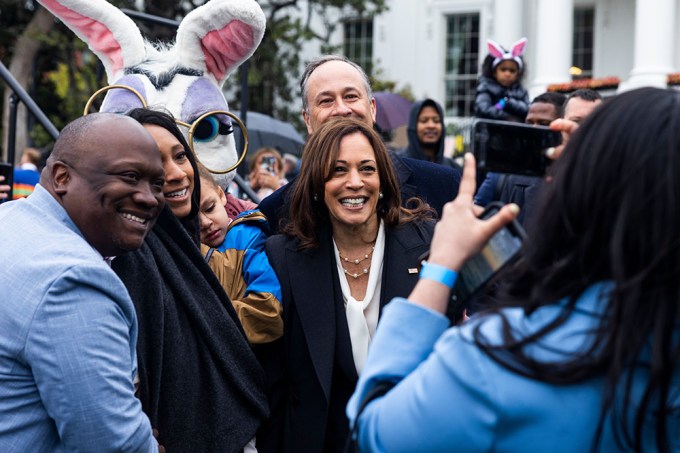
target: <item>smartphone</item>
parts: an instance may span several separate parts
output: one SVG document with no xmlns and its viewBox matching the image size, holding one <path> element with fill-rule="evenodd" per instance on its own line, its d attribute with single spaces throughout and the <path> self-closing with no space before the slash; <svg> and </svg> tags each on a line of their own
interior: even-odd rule
<svg viewBox="0 0 680 453">
<path fill-rule="evenodd" d="M 478 254 L 466 261 L 460 270 L 455 284 L 451 292 L 446 315 L 454 325 L 462 319 L 463 312 L 468 306 L 471 299 L 489 285 L 500 270 L 518 258 L 521 246 L 526 237 L 525 231 L 517 221 L 513 220 L 496 233 L 488 242 Z M 497 213 L 505 204 L 498 202 L 493 202 L 488 204 L 479 218 L 486 219 Z M 426 259 L 429 252 L 420 258 Z"/>
<path fill-rule="evenodd" d="M 264 157 L 263 157 L 260 164 L 260 168 L 270 173 L 271 174 L 275 174 L 274 167 L 275 169 L 276 160 L 274 156 L 266 156 Z"/>
<path fill-rule="evenodd" d="M 551 160 L 545 156 L 545 151 L 551 147 L 558 146 L 562 141 L 562 136 L 560 132 L 551 130 L 545 126 L 536 126 L 512 122 L 478 119 L 473 124 L 472 151 L 475 156 L 478 168 L 485 171 L 533 176 L 544 176 Z"/>
<path fill-rule="evenodd" d="M 0 184 L 1 185 L 9 185 L 10 189 L 7 197 L 5 201 L 11 200 L 13 196 L 13 189 L 12 191 L 13 181 L 14 169 L 12 165 L 4 162 L 0 162 L 0 176 L 4 176 L 4 180 Z"/>
</svg>

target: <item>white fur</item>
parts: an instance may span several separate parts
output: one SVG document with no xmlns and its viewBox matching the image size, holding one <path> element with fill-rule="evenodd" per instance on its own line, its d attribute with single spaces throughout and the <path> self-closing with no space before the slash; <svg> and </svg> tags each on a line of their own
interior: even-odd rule
<svg viewBox="0 0 680 453">
<path fill-rule="evenodd" d="M 201 71 L 215 87 L 216 96 L 222 96 L 220 88 L 230 73 L 254 53 L 264 35 L 265 27 L 265 15 L 255 0 L 211 0 L 188 14 L 179 26 L 175 44 L 152 44 L 144 41 L 136 24 L 122 12 L 104 0 L 38 0 L 58 17 L 89 45 L 105 66 L 109 83 L 112 84 L 124 76 L 124 69 L 134 66 L 154 74 L 169 72 L 180 66 Z M 163 107 L 185 122 L 191 122 L 196 118 L 182 118 L 182 109 L 187 96 L 188 87 L 198 78 L 194 76 L 177 75 L 168 86 L 158 90 L 143 74 L 128 75 L 139 80 L 144 84 L 147 104 L 151 107 Z M 203 48 L 209 45 L 200 41 L 210 32 L 220 32 L 233 21 L 242 22 L 249 27 L 251 46 L 229 48 L 229 43 L 222 42 L 208 49 L 212 57 L 227 55 L 234 58 L 232 64 L 227 65 L 223 74 L 211 74 L 205 60 Z M 212 142 L 203 144 L 196 149 L 197 157 L 208 167 L 215 170 L 225 170 L 234 164 L 238 158 L 232 134 L 218 137 Z M 89 42 L 87 32 L 91 30 L 88 19 L 97 20 L 109 33 L 107 42 L 114 45 L 106 49 L 97 49 L 95 43 Z M 224 108 L 227 104 L 223 97 L 204 107 L 203 112 Z M 233 178 L 233 171 L 228 174 L 215 177 L 225 187 Z M 115 59 L 122 56 L 122 65 L 115 65 Z M 113 106 L 104 104 L 108 110 L 119 111 Z"/>
</svg>

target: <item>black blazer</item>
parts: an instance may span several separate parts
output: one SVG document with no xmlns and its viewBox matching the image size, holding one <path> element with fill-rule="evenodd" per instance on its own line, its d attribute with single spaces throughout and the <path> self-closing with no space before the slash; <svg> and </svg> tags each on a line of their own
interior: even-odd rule
<svg viewBox="0 0 680 453">
<path fill-rule="evenodd" d="M 430 205 L 437 213 L 438 217 L 441 217 L 443 205 L 457 196 L 461 175 L 457 169 L 434 163 L 400 156 L 393 152 L 389 152 L 399 183 L 403 206 L 409 198 L 417 196 Z M 293 180 L 262 200 L 258 207 L 268 219 L 272 233 L 277 233 L 280 229 L 280 223 L 282 219 L 287 219 L 289 215 L 290 190 L 296 182 Z"/>
<path fill-rule="evenodd" d="M 269 259 L 281 283 L 283 296 L 284 337 L 266 351 L 260 350 L 259 356 L 267 374 L 272 417 L 257 435 L 257 447 L 259 452 L 325 452 L 324 443 L 328 431 L 327 424 L 332 427 L 334 448 L 344 441 L 349 428 L 344 409 L 358 378 L 353 360 L 338 275 L 329 227 L 320 235 L 320 247 L 303 251 L 297 250 L 298 240 L 284 235 L 276 235 L 267 240 L 266 248 Z M 429 249 L 435 221 L 409 223 L 386 231 L 386 239 L 380 299 L 380 309 L 395 296 L 408 296 L 418 280 L 418 257 Z M 337 377 L 342 372 L 346 377 L 344 385 L 349 388 L 338 397 L 340 384 Z M 340 403 L 335 405 L 335 414 L 328 414 L 332 398 Z"/>
</svg>

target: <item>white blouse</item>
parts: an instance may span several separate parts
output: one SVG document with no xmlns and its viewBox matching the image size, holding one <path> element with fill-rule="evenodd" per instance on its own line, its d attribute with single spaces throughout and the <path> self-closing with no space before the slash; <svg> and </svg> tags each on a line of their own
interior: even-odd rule
<svg viewBox="0 0 680 453">
<path fill-rule="evenodd" d="M 358 374 L 363 369 L 371 339 L 376 329 L 378 322 L 380 307 L 381 282 L 385 244 L 384 224 L 381 220 L 371 260 L 370 270 L 368 274 L 368 281 L 364 300 L 359 301 L 352 297 L 337 246 L 333 239 L 334 249 L 341 288 L 346 311 L 345 310 L 350 336 L 354 361 Z"/>
</svg>

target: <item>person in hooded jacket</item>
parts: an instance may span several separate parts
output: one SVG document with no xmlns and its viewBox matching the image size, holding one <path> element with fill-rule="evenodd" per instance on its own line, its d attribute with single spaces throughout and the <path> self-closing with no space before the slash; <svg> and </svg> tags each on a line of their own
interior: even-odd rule
<svg viewBox="0 0 680 453">
<path fill-rule="evenodd" d="M 433 100 L 428 98 L 414 103 L 410 111 L 407 133 L 409 143 L 407 147 L 398 152 L 401 156 L 416 159 L 423 160 L 445 165 L 460 170 L 460 168 L 452 158 L 444 156 L 444 145 L 445 139 L 443 119 L 443 110 L 440 104 Z"/>
<path fill-rule="evenodd" d="M 475 106 L 475 116 L 479 118 L 520 122 L 524 122 L 528 112 L 529 104 L 528 92 L 521 84 L 525 69 L 525 65 L 522 55 L 526 46 L 527 38 L 523 38 L 513 44 L 511 51 L 507 51 L 497 43 L 491 40 L 487 41 L 489 52 L 482 64 L 481 75 L 476 89 Z"/>
</svg>

